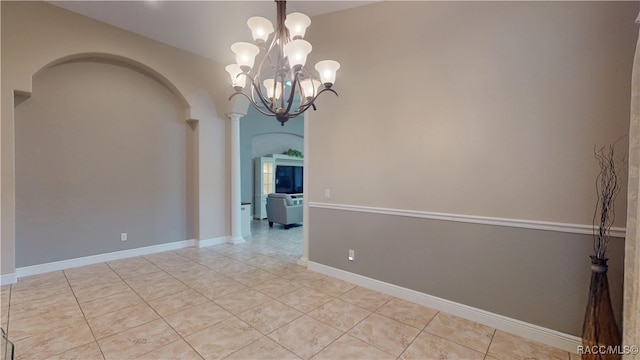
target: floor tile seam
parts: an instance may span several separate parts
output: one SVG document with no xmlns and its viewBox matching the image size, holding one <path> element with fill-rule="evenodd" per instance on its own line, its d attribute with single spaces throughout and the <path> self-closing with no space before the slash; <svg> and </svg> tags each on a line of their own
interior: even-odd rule
<svg viewBox="0 0 640 360">
<path fill-rule="evenodd" d="M 13 284 L 9 287 L 13 287 L 13 291 L 16 293 L 24 292 L 25 291 L 40 290 L 44 290 L 49 287 L 53 287 L 62 285 L 63 284 L 68 285 L 68 283 L 66 279 L 62 280 L 58 280 L 58 282 L 53 283 L 49 283 L 34 285 L 29 285 L 19 286 L 21 287 L 17 289 L 13 286 L 17 284 Z"/>
<path fill-rule="evenodd" d="M 392 320 L 399 322 L 403 324 L 411 327 L 420 331 L 424 330 L 440 311 L 437 311 L 435 315 L 423 326 L 422 327 L 418 327 L 412 324 L 410 324 L 402 320 L 394 318 L 389 315 L 385 315 L 385 314 L 379 312 L 382 308 L 381 306 L 379 309 L 374 312 L 374 313 Z"/>
<path fill-rule="evenodd" d="M 363 322 L 368 318 L 375 314 L 379 315 L 391 320 L 399 322 L 410 327 L 419 331 L 409 343 L 397 357 L 399 359 L 406 350 L 410 347 L 420 334 L 422 330 L 413 326 L 407 324 L 403 322 L 375 312 L 371 312 L 368 316 L 363 319 L 357 324 L 352 327 L 347 333 L 349 333 L 356 327 Z M 380 348 L 375 345 L 370 343 L 364 339 L 362 339 L 354 335 L 350 334 L 352 336 L 370 345 L 375 347 L 380 350 L 392 356 L 397 356 L 394 354 L 392 354 Z"/>
<path fill-rule="evenodd" d="M 341 331 L 343 330 L 338 330 L 343 333 L 331 341 L 325 346 L 321 349 L 309 356 L 308 359 L 311 359 L 318 354 L 323 351 L 334 343 L 339 339 L 346 335 L 347 333 Z M 304 357 L 303 356 L 296 353 L 292 350 L 287 348 L 290 351 L 301 358 L 304 359 Z M 285 345 L 280 343 L 276 341 L 276 343 L 277 343 L 286 348 Z"/>
<path fill-rule="evenodd" d="M 57 356 L 65 353 L 66 352 L 80 348 L 87 345 L 91 343 L 95 343 L 99 350 L 103 359 L 105 359 L 105 357 L 103 353 L 101 348 L 100 348 L 98 343 L 97 340 L 94 339 L 94 340 L 65 350 L 61 352 L 54 354 L 46 358 L 45 360 L 47 360 Z"/>
<path fill-rule="evenodd" d="M 164 272 L 168 275 L 175 280 L 179 282 L 185 286 L 189 289 L 196 291 L 199 294 L 207 298 L 204 294 L 201 293 L 191 286 L 180 279 L 176 277 L 172 274 L 163 269 L 160 270 Z M 148 301 L 151 301 L 160 299 L 167 296 L 174 295 L 175 293 L 171 294 L 167 294 L 167 295 L 152 299 L 146 299 L 136 292 L 143 300 L 144 301 L 148 304 Z"/>
<path fill-rule="evenodd" d="M 129 282 L 130 280 L 133 284 L 135 282 L 134 279 L 140 277 L 144 276 L 146 278 L 151 275 L 158 274 L 162 272 L 168 275 L 170 275 L 168 272 L 162 269 L 158 268 L 158 271 L 150 272 L 152 273 L 137 274 L 134 276 L 129 277 L 125 278 L 120 275 L 120 274 L 116 273 L 121 280 L 125 282 L 128 286 L 132 287 L 132 286 Z M 140 285 L 144 284 L 147 285 L 146 282 L 150 280 L 143 280 L 142 279 L 141 284 L 137 284 L 135 285 Z M 153 285 L 156 283 L 152 283 L 148 285 Z"/>
<path fill-rule="evenodd" d="M 267 333 L 264 333 L 258 329 L 254 327 L 246 321 L 240 318 L 239 315 L 233 314 L 236 317 L 240 320 L 247 324 L 253 329 L 257 331 L 265 336 L 267 336 L 281 328 L 286 325 L 291 323 L 296 320 L 308 314 L 305 313 L 274 298 L 271 299 L 286 307 L 299 313 L 300 314 L 293 319 L 281 325 L 274 329 L 273 329 Z M 246 311 L 242 311 L 241 314 L 246 312 Z M 279 344 L 278 342 L 274 340 L 275 342 Z M 251 309 L 247 310 L 248 311 L 253 309 Z M 283 346 L 282 344 L 279 345 Z"/>
<path fill-rule="evenodd" d="M 86 283 L 82 283 L 74 285 L 70 282 L 70 286 L 72 290 L 79 291 L 85 291 L 93 287 L 105 286 L 110 285 L 119 284 L 117 283 L 123 282 L 128 285 L 118 274 L 114 272 L 114 273 L 117 278 L 105 280 L 97 281 L 93 280 Z"/>
<path fill-rule="evenodd" d="M 406 350 L 410 345 L 409 345 L 398 355 L 393 354 L 383 349 L 376 345 L 371 343 L 365 339 L 363 339 L 353 334 L 351 334 L 351 331 L 358 325 L 366 319 L 366 318 L 361 320 L 358 324 L 351 328 L 349 331 L 345 332 L 343 336 L 346 335 L 350 336 L 371 346 L 381 351 L 386 354 L 390 355 L 391 356 L 395 356 L 398 360 L 401 356 Z M 367 318 L 371 315 L 373 314 L 370 314 Z M 412 343 L 414 339 L 413 338 Z"/>
<path fill-rule="evenodd" d="M 141 298 L 142 298 L 132 287 L 129 283 L 128 283 L 116 272 L 111 268 L 107 262 L 103 262 L 125 285 L 137 295 Z M 126 289 L 125 291 L 117 292 L 117 293 L 99 297 L 91 300 L 83 301 L 82 303 L 86 303 L 97 300 L 105 298 L 113 295 L 120 294 L 126 292 Z M 67 278 L 67 280 L 77 302 L 81 309 L 82 310 L 81 302 L 79 300 L 77 297 L 76 292 L 78 289 L 75 292 L 74 290 L 69 279 Z M 98 285 L 94 285 L 97 286 L 107 284 L 108 284 L 108 282 L 106 283 L 102 283 Z M 66 273 L 64 273 L 65 277 L 67 277 Z M 83 314 L 84 316 L 84 312 L 83 310 Z M 86 314 L 85 317 L 86 319 Z"/>
<path fill-rule="evenodd" d="M 94 342 L 97 344 L 103 358 L 106 358 L 103 352 L 98 343 L 97 339 L 93 330 L 89 324 L 88 320 L 84 311 L 81 306 L 79 301 L 67 276 L 66 272 L 63 271 L 63 274 L 71 290 L 77 305 L 81 312 L 85 321 L 85 323 L 90 332 Z M 87 344 L 84 344 L 80 346 L 83 346 Z M 64 351 L 67 351 L 71 349 L 68 349 Z M 54 356 L 58 355 L 57 353 L 56 355 L 52 355 Z M 63 352 L 59 353 L 62 354 Z"/>
<path fill-rule="evenodd" d="M 13 321 L 17 322 L 21 321 L 26 320 L 37 317 L 41 317 L 47 313 L 47 312 L 55 310 L 54 308 L 53 310 L 48 308 L 47 311 L 41 312 L 43 313 L 38 313 L 33 315 L 25 316 L 19 316 L 16 318 L 17 314 L 13 314 Z M 72 304 L 74 305 L 66 305 L 65 308 L 70 308 L 73 306 L 79 306 L 76 304 Z"/>
<path fill-rule="evenodd" d="M 486 355 L 485 354 L 485 359 L 489 356 L 489 352 L 497 331 L 499 331 L 495 328 L 494 328 L 489 344 L 487 348 Z"/>
<path fill-rule="evenodd" d="M 310 313 L 306 314 L 307 315 L 333 328 L 343 332 L 346 334 L 356 327 L 366 319 L 374 313 L 370 311 L 369 310 L 369 314 L 368 314 L 360 320 L 358 321 L 352 326 L 347 330 L 345 331 L 341 329 L 336 328 L 336 327 L 326 323 L 320 319 L 317 318 L 311 315 L 311 313 L 312 312 L 319 309 L 319 307 L 310 312 Z"/>
<path fill-rule="evenodd" d="M 376 312 L 384 306 L 390 301 L 394 298 L 392 296 L 389 300 L 385 300 L 383 304 L 379 305 L 376 309 L 372 310 L 358 304 L 356 304 L 344 298 L 342 298 L 346 293 L 336 297 L 336 298 L 341 300 L 358 307 L 371 312 L 374 313 Z M 350 291 L 358 287 L 356 285 L 356 287 L 350 290 Z M 348 290 L 347 294 L 349 292 Z M 382 294 L 384 293 L 379 293 Z"/>
<path fill-rule="evenodd" d="M 176 331 L 176 332 L 180 338 L 174 341 L 164 345 L 157 348 L 155 348 L 143 354 L 137 356 L 132 360 L 135 360 L 144 357 L 144 356 L 154 352 L 164 347 L 167 347 L 171 345 L 181 341 L 187 344 L 188 348 L 189 347 L 200 356 L 204 359 L 204 357 L 192 347 L 190 343 L 189 343 Z M 175 331 L 175 329 L 171 329 Z"/>
<path fill-rule="evenodd" d="M 233 355 L 234 354 L 244 349 L 265 338 L 269 339 L 273 341 L 284 348 L 285 347 L 281 344 L 280 344 L 272 339 L 269 338 L 253 327 L 251 328 L 257 331 L 261 334 L 261 337 L 253 341 L 252 341 L 239 349 L 236 350 L 222 358 L 222 360 L 227 359 Z M 204 359 L 205 357 L 200 354 Z"/>
<path fill-rule="evenodd" d="M 282 260 L 278 258 L 270 255 L 264 254 L 258 254 L 260 255 L 268 257 L 275 260 L 281 261 Z M 242 261 L 245 263 L 249 265 L 252 265 L 250 264 L 245 261 Z M 252 259 L 247 259 L 247 261 L 250 260 Z M 239 261 L 241 261 L 240 259 Z M 254 266 L 253 264 L 252 266 Z"/>
<path fill-rule="evenodd" d="M 17 299 L 14 295 L 14 297 L 13 301 L 19 303 L 26 303 L 30 302 L 43 301 L 52 297 L 53 296 L 69 296 L 65 289 L 64 293 L 63 291 L 62 291 L 52 294 L 47 294 L 40 297 L 24 299 Z M 70 293 L 71 289 L 69 289 Z"/>
<path fill-rule="evenodd" d="M 7 329 L 4 329 L 8 338 L 9 338 L 10 325 L 11 317 L 11 304 L 12 290 L 12 286 L 14 285 L 9 285 L 9 289 L 8 302 L 6 314 L 7 318 L 6 325 Z"/>
<path fill-rule="evenodd" d="M 111 296 L 118 295 L 122 294 L 127 292 L 128 290 L 124 290 L 122 291 L 118 291 L 118 292 L 96 298 L 92 298 L 89 300 L 78 301 L 80 307 L 82 307 L 82 305 L 86 305 L 88 303 L 104 299 Z M 126 284 L 129 290 L 130 290 L 133 291 L 133 287 L 132 289 L 128 284 Z M 76 296 L 75 294 L 74 292 L 74 296 Z M 139 296 L 137 293 L 135 294 Z"/>
<path fill-rule="evenodd" d="M 117 312 L 129 311 L 134 308 L 143 305 L 145 305 L 149 308 L 154 311 L 154 312 L 159 318 L 160 316 L 148 303 L 144 302 L 142 303 L 136 304 L 132 306 L 128 306 L 124 308 L 109 312 L 96 317 L 88 318 L 87 318 L 85 314 L 85 320 L 86 318 L 87 322 L 92 321 L 97 321 L 95 320 L 99 318 L 103 318 L 106 316 L 113 314 Z"/>
<path fill-rule="evenodd" d="M 24 300 L 20 301 L 16 300 L 14 295 L 12 293 L 11 297 L 11 301 L 13 301 L 15 306 L 16 301 L 22 305 L 24 304 L 26 305 L 47 299 L 51 298 L 53 296 L 60 296 L 64 295 L 65 297 L 69 295 L 70 294 L 66 294 L 58 293 L 60 294 L 55 294 L 40 298 L 34 299 Z M 68 289 L 72 292 L 71 288 Z"/>
<path fill-rule="evenodd" d="M 157 316 L 161 318 L 160 314 L 153 308 L 143 296 L 130 285 L 117 273 L 116 274 L 127 286 L 137 297 L 143 301 L 141 302 L 148 306 L 151 310 L 155 312 Z M 88 325 L 89 320 L 86 316 L 86 315 L 83 310 L 83 316 L 84 314 Z M 115 310 L 108 313 L 109 314 L 114 312 L 116 311 L 125 310 L 123 309 L 118 309 L 120 310 Z M 127 291 L 116 293 L 119 294 L 126 292 Z M 102 299 L 109 296 L 104 296 L 106 297 L 99 298 Z M 79 303 L 80 308 L 83 309 L 82 308 Z M 93 329 L 91 329 L 92 331 L 92 335 L 93 333 Z M 156 320 L 155 318 L 154 320 L 150 320 L 152 321 Z M 115 295 L 117 294 L 113 294 L 111 295 Z M 137 306 L 139 305 L 135 305 L 133 306 Z M 126 308 L 130 308 L 130 305 L 129 307 Z M 107 266 L 109 266 L 108 263 Z M 99 299 L 94 299 L 97 300 Z M 95 333 L 94 336 L 95 338 Z M 97 342 L 97 337 L 96 340 Z"/>
<path fill-rule="evenodd" d="M 295 321 L 303 317 L 308 314 L 303 313 L 296 309 L 293 309 L 299 312 L 300 314 L 293 319 L 277 327 L 266 333 L 264 333 L 258 329 L 254 328 L 254 329 L 262 334 L 267 337 L 268 337 L 275 342 L 284 347 L 284 345 L 279 343 L 279 342 L 274 339 L 270 338 L 269 336 L 283 327 L 290 324 Z"/>
<path fill-rule="evenodd" d="M 183 255 L 179 253 L 174 250 L 166 250 L 168 251 L 163 251 L 158 253 L 171 253 L 177 255 L 186 259 L 187 258 Z M 154 255 L 153 254 L 149 254 L 147 255 L 143 255 L 144 259 L 152 263 L 157 266 L 159 266 L 152 260 L 145 257 L 149 255 Z M 191 247 L 196 248 L 195 246 L 191 246 Z M 190 248 L 189 246 L 188 248 Z M 156 254 L 158 254 L 157 252 Z"/>
<path fill-rule="evenodd" d="M 132 276 L 126 276 L 126 277 L 122 275 L 115 270 L 113 271 L 115 272 L 124 280 L 129 279 L 140 276 L 144 275 L 148 275 L 156 273 L 161 271 L 165 271 L 166 272 L 165 270 L 161 268 L 156 266 L 157 270 L 148 272 L 138 273 L 136 275 Z"/>
<path fill-rule="evenodd" d="M 309 310 L 308 311 L 304 311 L 301 309 L 288 305 L 289 306 L 300 312 L 301 312 L 306 315 L 307 315 L 311 312 L 316 310 L 321 306 L 322 306 L 331 301 L 332 300 L 328 300 L 317 306 L 315 306 Z M 284 294 L 283 296 L 284 296 L 288 294 Z M 285 305 L 287 305 L 286 303 Z"/>
<path fill-rule="evenodd" d="M 338 295 L 332 294 L 334 293 L 329 293 L 320 289 L 312 287 L 311 288 L 320 292 L 326 295 L 330 296 L 334 298 L 338 298 L 346 293 L 347 291 Z"/>
<path fill-rule="evenodd" d="M 443 336 L 439 335 L 427 330 L 427 328 L 423 329 L 418 335 L 418 336 L 424 332 L 428 334 L 444 340 L 450 343 L 461 346 L 465 348 L 484 355 L 484 357 L 486 357 L 488 353 L 489 347 L 488 345 L 487 348 L 484 352 L 470 347 L 466 345 L 453 340 Z"/>
<path fill-rule="evenodd" d="M 217 322 L 203 328 L 184 335 L 182 334 L 172 325 L 164 318 L 161 318 L 180 338 L 182 340 L 186 343 L 203 358 L 205 358 L 205 356 L 199 352 L 193 347 L 191 343 L 188 342 L 186 338 L 198 333 L 209 328 L 217 325 L 226 320 L 231 318 L 232 317 L 227 317 Z"/>
<path fill-rule="evenodd" d="M 54 328 L 46 330 L 38 330 L 41 328 L 37 328 L 35 334 L 30 330 L 22 330 L 27 332 L 23 336 L 19 338 L 16 336 L 12 337 L 15 341 L 24 339 L 32 336 L 37 335 L 70 327 L 69 323 L 73 323 L 78 322 L 85 320 L 84 315 L 80 311 L 78 316 L 77 314 L 73 317 L 52 322 L 47 323 L 51 323 Z M 37 315 L 26 318 L 15 320 L 16 323 L 22 323 L 26 320 L 28 321 L 34 319 L 44 319 L 44 314 Z"/>
<path fill-rule="evenodd" d="M 105 336 L 101 337 L 100 338 L 96 337 L 95 338 L 97 342 L 119 335 L 127 331 L 129 331 L 140 327 L 148 324 L 155 321 L 160 320 L 164 321 L 166 324 L 166 322 L 162 317 L 158 317 L 138 324 L 132 327 L 127 328 L 120 331 L 115 332 Z M 92 332 L 93 334 L 93 329 Z"/>
<path fill-rule="evenodd" d="M 182 307 L 179 309 L 170 313 L 165 314 L 164 316 L 159 313 L 152 305 L 147 302 L 147 303 L 157 314 L 163 318 L 177 313 L 205 303 L 205 302 L 195 304 L 191 304 L 185 307 Z M 206 300 L 207 301 L 213 302 L 214 301 L 209 299 L 204 296 L 204 295 L 200 294 L 199 295 L 203 296 Z M 163 297 L 160 298 L 149 301 L 152 301 L 162 299 Z M 165 296 L 166 297 L 176 294 L 170 294 Z"/>
<path fill-rule="evenodd" d="M 297 288 L 290 291 L 288 291 L 275 297 L 272 295 L 268 294 L 265 292 L 257 289 L 252 286 L 251 288 L 260 293 L 266 295 L 275 300 L 277 300 L 279 297 L 284 296 L 293 292 L 299 289 L 301 288 Z"/>
</svg>

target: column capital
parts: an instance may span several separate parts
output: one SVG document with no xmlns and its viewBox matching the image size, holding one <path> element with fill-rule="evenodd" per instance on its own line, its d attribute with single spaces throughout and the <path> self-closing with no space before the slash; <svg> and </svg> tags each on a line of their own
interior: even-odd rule
<svg viewBox="0 0 640 360">
<path fill-rule="evenodd" d="M 231 120 L 234 121 L 239 121 L 240 118 L 246 115 L 247 114 L 236 113 L 232 112 L 225 115 Z"/>
</svg>

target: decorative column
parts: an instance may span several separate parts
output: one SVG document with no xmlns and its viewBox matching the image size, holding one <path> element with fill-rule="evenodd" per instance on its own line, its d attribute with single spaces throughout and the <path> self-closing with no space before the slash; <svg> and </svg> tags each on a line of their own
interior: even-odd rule
<svg viewBox="0 0 640 360">
<path fill-rule="evenodd" d="M 241 189 L 240 156 L 240 132 L 239 121 L 243 114 L 231 113 L 227 115 L 231 121 L 231 217 L 232 223 L 231 232 L 231 236 L 227 243 L 236 244 L 245 242 L 245 240 L 241 234 Z"/>
<path fill-rule="evenodd" d="M 304 146 L 303 151 L 304 155 L 303 162 L 304 169 L 303 186 L 303 225 L 303 257 L 296 262 L 300 265 L 307 267 L 309 259 L 309 205 L 308 207 L 309 199 L 309 174 L 310 176 L 309 167 L 309 129 L 310 111 L 304 112 Z"/>
</svg>

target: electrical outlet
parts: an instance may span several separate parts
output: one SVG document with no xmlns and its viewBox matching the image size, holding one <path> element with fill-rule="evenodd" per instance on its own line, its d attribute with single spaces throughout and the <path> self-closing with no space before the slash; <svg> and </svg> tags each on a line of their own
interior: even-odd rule
<svg viewBox="0 0 640 360">
<path fill-rule="evenodd" d="M 128 236 L 127 233 L 121 233 L 121 241 L 126 241 L 128 240 Z"/>
<path fill-rule="evenodd" d="M 350 250 L 352 249 L 348 250 L 348 260 L 350 261 L 354 261 L 355 259 L 355 254 L 354 250 Z"/>
<path fill-rule="evenodd" d="M 327 189 L 324 189 L 324 196 L 327 200 L 328 199 L 331 197 L 331 193 L 329 188 L 325 188 Z"/>
</svg>

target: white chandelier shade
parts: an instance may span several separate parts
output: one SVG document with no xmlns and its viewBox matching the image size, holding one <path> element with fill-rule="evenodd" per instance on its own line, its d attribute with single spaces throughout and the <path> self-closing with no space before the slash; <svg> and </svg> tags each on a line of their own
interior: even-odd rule
<svg viewBox="0 0 640 360">
<path fill-rule="evenodd" d="M 307 28 L 311 23 L 310 19 L 306 14 L 296 12 L 286 15 L 285 25 L 289 31 L 291 39 L 299 39 L 304 38 L 305 33 Z"/>
<path fill-rule="evenodd" d="M 299 115 L 311 107 L 315 110 L 314 102 L 321 93 L 328 91 L 338 95 L 332 88 L 336 80 L 336 73 L 340 66 L 338 62 L 331 60 L 321 61 L 314 66 L 319 74 L 313 74 L 305 67 L 307 59 L 313 48 L 309 42 L 303 39 L 311 21 L 309 17 L 301 13 L 292 13 L 286 16 L 286 1 L 276 0 L 277 8 L 277 23 L 275 27 L 268 19 L 261 17 L 253 17 L 246 21 L 255 43 L 239 42 L 232 44 L 231 49 L 236 54 L 236 64 L 227 65 L 226 69 L 230 76 L 235 93 L 230 96 L 243 95 L 262 114 L 275 117 L 283 125 L 290 119 Z M 257 55 L 261 55 L 257 66 L 255 66 Z M 295 94 L 299 94 L 299 105 L 296 98 Z M 274 36 L 268 41 L 272 32 Z"/>
<path fill-rule="evenodd" d="M 251 17 L 247 22 L 248 27 L 249 27 L 252 33 L 252 36 L 255 42 L 263 44 L 267 41 L 269 36 L 274 30 L 272 23 L 268 19 L 261 17 Z"/>
</svg>

